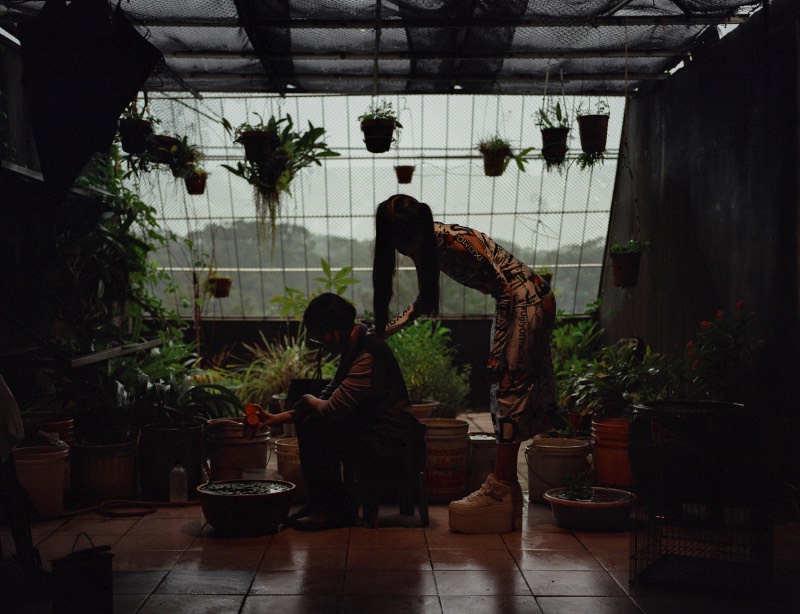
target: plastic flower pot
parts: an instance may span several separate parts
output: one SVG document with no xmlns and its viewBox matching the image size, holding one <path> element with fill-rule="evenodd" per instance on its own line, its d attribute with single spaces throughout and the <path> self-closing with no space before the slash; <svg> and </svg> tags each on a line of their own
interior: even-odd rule
<svg viewBox="0 0 800 614">
<path fill-rule="evenodd" d="M 226 481 L 206 483 L 197 487 L 203 514 L 211 526 L 223 537 L 243 537 L 264 535 L 275 533 L 278 527 L 288 514 L 295 485 L 284 480 L 228 480 Z"/>
<path fill-rule="evenodd" d="M 395 126 L 395 120 L 391 119 L 370 119 L 361 121 L 361 128 L 364 135 L 364 142 L 368 151 L 372 153 L 383 153 L 389 150 L 393 141 Z"/>
<path fill-rule="evenodd" d="M 543 494 L 544 498 L 550 505 L 558 524 L 565 528 L 582 531 L 619 532 L 627 530 L 630 508 L 635 496 L 630 492 L 625 490 L 592 486 L 590 497 L 575 496 L 573 489 L 566 487 L 561 487 L 548 490 Z"/>
<path fill-rule="evenodd" d="M 584 115 L 577 117 L 581 146 L 583 153 L 593 154 L 600 153 L 606 150 L 607 132 L 609 119 L 609 115 Z"/>
</svg>

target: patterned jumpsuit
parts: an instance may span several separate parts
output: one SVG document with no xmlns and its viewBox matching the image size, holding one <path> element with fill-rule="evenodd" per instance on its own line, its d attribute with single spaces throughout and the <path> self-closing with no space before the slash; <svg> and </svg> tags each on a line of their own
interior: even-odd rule
<svg viewBox="0 0 800 614">
<path fill-rule="evenodd" d="M 433 222 L 442 273 L 463 285 L 492 296 L 496 301 L 496 309 L 492 325 L 491 342 L 486 374 L 490 383 L 490 407 L 496 438 L 501 443 L 522 442 L 550 427 L 557 408 L 550 347 L 550 338 L 556 315 L 555 297 L 548 284 L 537 274 L 485 234 L 464 226 Z M 421 315 L 415 311 L 416 300 L 386 327 L 388 336 Z"/>
</svg>

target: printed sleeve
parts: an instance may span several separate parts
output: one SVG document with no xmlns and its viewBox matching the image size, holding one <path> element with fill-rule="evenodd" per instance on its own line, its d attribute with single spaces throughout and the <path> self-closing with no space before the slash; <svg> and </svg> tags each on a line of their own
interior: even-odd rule
<svg viewBox="0 0 800 614">
<path fill-rule="evenodd" d="M 417 299 L 402 312 L 390 322 L 387 324 L 386 331 L 384 334 L 384 338 L 388 338 L 410 324 L 420 316 L 416 308 Z"/>
</svg>

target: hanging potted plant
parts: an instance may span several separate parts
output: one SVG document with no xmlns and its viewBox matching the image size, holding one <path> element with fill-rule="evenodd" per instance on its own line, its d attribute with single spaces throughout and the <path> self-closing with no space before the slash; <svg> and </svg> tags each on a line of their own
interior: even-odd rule
<svg viewBox="0 0 800 614">
<path fill-rule="evenodd" d="M 247 122 L 240 124 L 234 131 L 227 120 L 223 120 L 223 124 L 232 135 L 235 141 L 243 146 L 246 160 L 255 164 L 261 164 L 270 159 L 280 143 L 278 132 L 280 121 L 269 121 L 265 122 L 260 114 L 252 112 L 259 120 L 253 123 Z"/>
<path fill-rule="evenodd" d="M 588 110 L 583 108 L 579 108 L 577 116 L 582 153 L 577 157 L 576 161 L 581 170 L 592 167 L 597 163 L 602 163 L 605 157 L 609 116 L 608 102 L 599 98 L 593 110 Z"/>
<path fill-rule="evenodd" d="M 649 248 L 649 241 L 645 239 L 632 239 L 626 243 L 616 243 L 610 247 L 609 251 L 612 267 L 613 282 L 615 287 L 635 287 L 638 281 L 641 255 Z"/>
<path fill-rule="evenodd" d="M 195 164 L 184 178 L 185 183 L 188 195 L 202 195 L 205 191 L 207 182 L 208 174 L 201 166 Z"/>
<path fill-rule="evenodd" d="M 545 99 L 544 105 L 539 109 L 537 121 L 541 132 L 543 142 L 541 155 L 546 162 L 548 170 L 555 166 L 560 167 L 564 162 L 568 148 L 567 141 L 570 129 L 570 123 L 565 103 L 563 107 L 560 101 L 551 97 Z"/>
<path fill-rule="evenodd" d="M 394 111 L 391 102 L 384 100 L 372 102 L 367 112 L 358 117 L 364 137 L 364 142 L 368 150 L 372 153 L 384 153 L 389 150 L 393 141 L 395 130 L 403 127 L 398 120 L 397 115 Z"/>
<path fill-rule="evenodd" d="M 525 172 L 526 155 L 531 152 L 534 148 L 527 148 L 515 155 L 512 150 L 508 141 L 499 135 L 493 135 L 483 139 L 478 143 L 477 148 L 483 157 L 484 173 L 487 176 L 494 177 L 502 175 L 509 162 L 513 159 L 516 163 L 520 171 Z"/>
<path fill-rule="evenodd" d="M 145 94 L 144 104 L 139 111 L 136 98 L 130 103 L 121 116 L 119 120 L 118 132 L 120 137 L 121 148 L 125 153 L 139 155 L 144 154 L 148 147 L 148 140 L 154 131 L 154 126 L 161 121 L 149 114 L 147 106 L 147 98 Z"/>
<path fill-rule="evenodd" d="M 189 142 L 188 137 L 184 136 L 179 139 L 177 144 L 170 149 L 170 157 L 167 163 L 174 177 L 179 178 L 185 178 L 192 172 L 195 167 L 196 163 L 200 161 L 202 157 L 202 152 L 198 146 Z"/>
<path fill-rule="evenodd" d="M 415 168 L 415 166 L 411 165 L 396 165 L 394 167 L 396 174 L 398 183 L 403 184 L 407 184 L 411 183 L 411 182 Z"/>
<path fill-rule="evenodd" d="M 229 296 L 233 281 L 232 277 L 219 274 L 216 270 L 211 270 L 206 281 L 206 289 L 209 294 L 215 298 L 224 298 Z"/>
<path fill-rule="evenodd" d="M 277 136 L 277 146 L 274 142 L 265 150 L 257 153 L 251 152 L 253 158 L 238 162 L 236 166 L 222 165 L 225 169 L 244 179 L 253 186 L 256 206 L 256 214 L 260 239 L 266 235 L 268 220 L 270 229 L 274 231 L 281 195 L 290 193 L 292 180 L 300 170 L 312 164 L 321 165 L 321 159 L 341 155 L 337 152 L 332 151 L 322 139 L 326 129 L 308 124 L 308 130 L 302 132 L 295 130 L 292 118 L 288 114 L 282 118 L 270 117 L 265 126 L 265 131 Z M 237 139 L 241 137 L 242 126 L 234 130 L 229 121 L 223 118 L 222 122 L 227 131 Z"/>
</svg>

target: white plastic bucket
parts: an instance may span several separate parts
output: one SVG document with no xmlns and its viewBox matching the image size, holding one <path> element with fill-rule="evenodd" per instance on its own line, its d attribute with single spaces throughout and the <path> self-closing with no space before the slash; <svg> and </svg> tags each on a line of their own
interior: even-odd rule
<svg viewBox="0 0 800 614">
<path fill-rule="evenodd" d="M 468 494 L 476 491 L 482 486 L 489 474 L 494 472 L 496 460 L 497 446 L 496 435 L 489 433 L 470 433 L 469 438 L 469 455 L 465 493 Z"/>
<path fill-rule="evenodd" d="M 275 440 L 275 449 L 277 461 L 277 469 L 279 474 L 283 480 L 294 483 L 296 486 L 293 496 L 293 502 L 302 502 L 306 501 L 308 496 L 306 484 L 301 466 L 298 440 L 295 436 L 291 438 L 282 438 Z"/>
<path fill-rule="evenodd" d="M 463 420 L 442 418 L 421 419 L 420 421 L 427 426 L 425 437 L 427 448 L 426 474 L 428 498 L 431 503 L 448 503 L 453 500 L 462 498 L 465 494 L 469 445 L 469 423 Z"/>
<path fill-rule="evenodd" d="M 44 518 L 52 517 L 63 513 L 65 480 L 69 448 L 50 446 L 32 446 L 13 449 L 13 456 L 19 483 L 28 493 L 38 516 Z"/>
<path fill-rule="evenodd" d="M 589 442 L 580 440 L 560 438 L 544 438 L 532 441 L 527 447 L 525 453 L 528 469 L 529 498 L 531 502 L 544 503 L 544 492 L 549 489 L 566 485 L 566 478 L 591 469 Z"/>
</svg>

